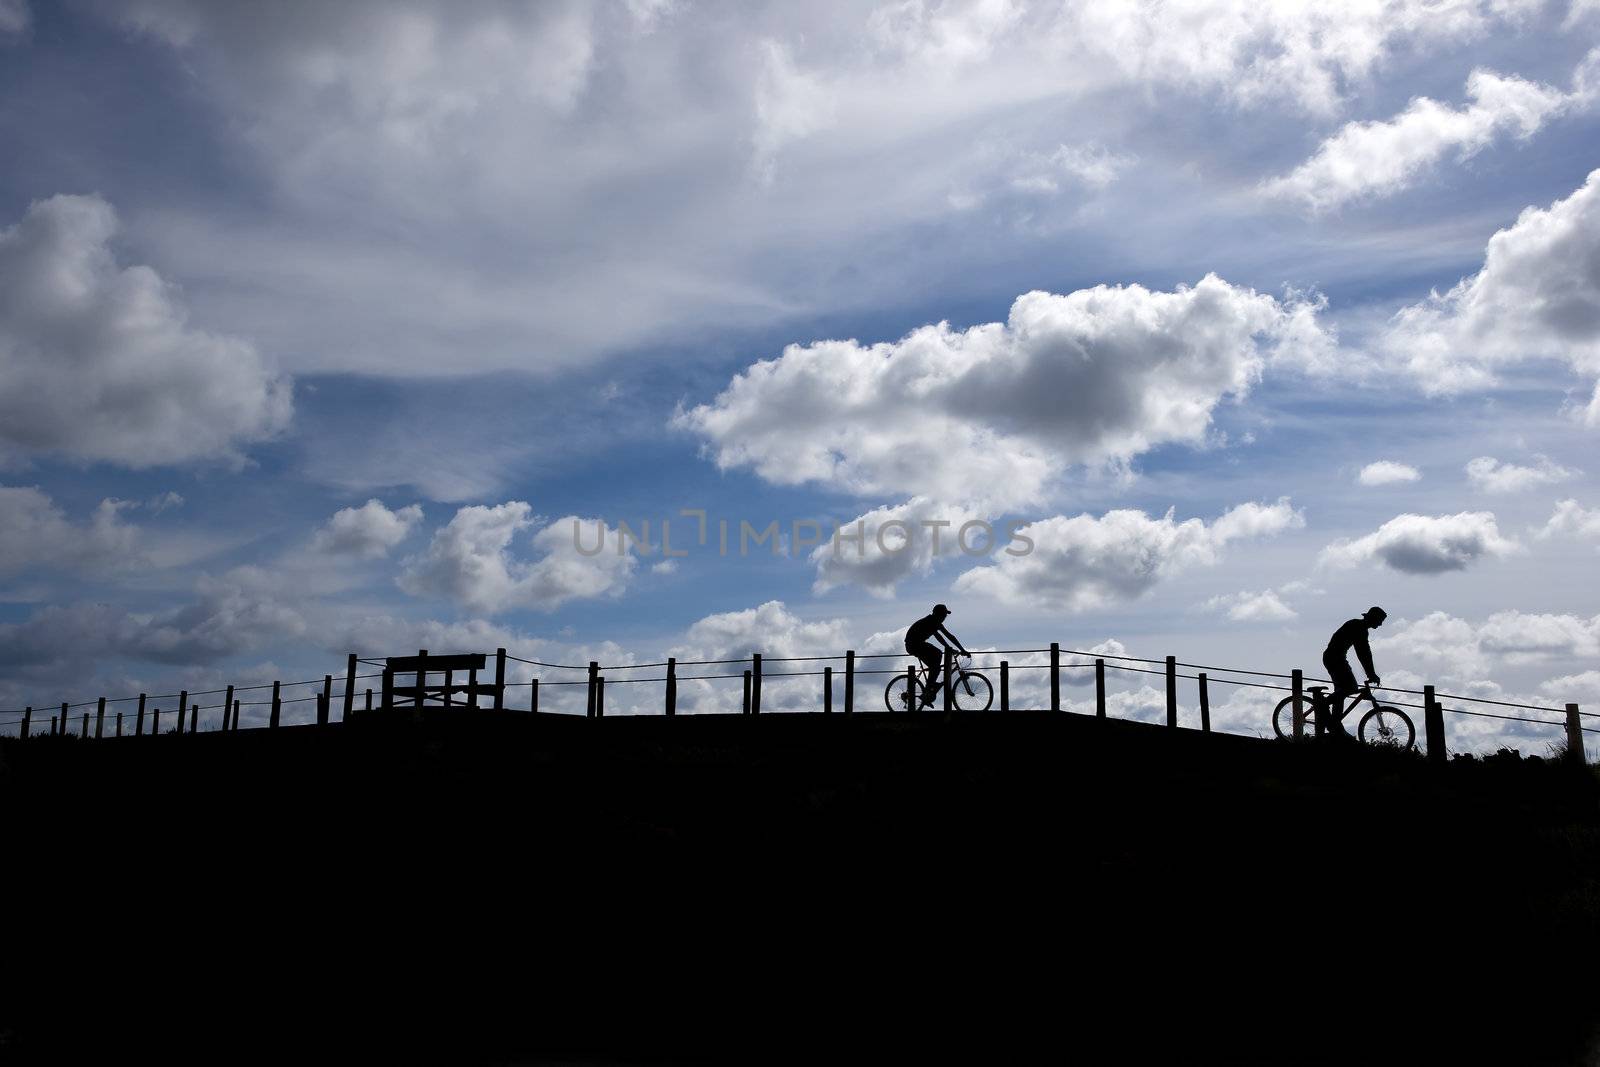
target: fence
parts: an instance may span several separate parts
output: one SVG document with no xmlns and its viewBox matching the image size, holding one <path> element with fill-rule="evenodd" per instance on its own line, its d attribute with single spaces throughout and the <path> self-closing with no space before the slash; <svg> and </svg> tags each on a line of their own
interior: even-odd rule
<svg viewBox="0 0 1600 1067">
<path fill-rule="evenodd" d="M 314 701 L 317 726 L 333 724 L 333 702 L 340 702 L 340 722 L 359 711 L 436 706 L 487 710 L 540 712 L 540 688 L 584 686 L 586 717 L 605 718 L 606 685 L 662 685 L 661 714 L 678 715 L 680 682 L 741 681 L 740 714 L 762 714 L 764 684 L 770 679 L 821 678 L 821 714 L 858 713 L 858 678 L 905 677 L 909 708 L 915 706 L 919 680 L 915 668 L 862 667 L 863 662 L 909 659 L 901 653 L 771 657 L 679 661 L 675 658 L 640 664 L 558 664 L 516 657 L 503 648 L 495 650 L 493 682 L 479 682 L 479 672 L 489 668 L 484 654 L 431 656 L 423 649 L 415 656 L 373 660 L 350 653 L 336 692 L 335 676 L 198 691 L 65 702 L 49 717 L 29 706 L 0 721 L 0 732 L 15 726 L 18 738 L 67 735 L 90 738 L 92 707 L 94 740 L 161 733 L 162 710 L 156 701 L 176 701 L 170 734 L 239 730 L 242 708 L 267 708 L 265 729 L 284 727 L 284 706 Z M 1296 736 L 1305 722 L 1322 734 L 1326 712 L 1322 686 L 1298 669 L 1286 674 L 1188 663 L 1171 656 L 1158 659 L 1071 650 L 1052 642 L 1048 647 L 981 652 L 998 674 L 996 697 L 1000 711 L 1012 711 L 1011 676 L 1014 671 L 1048 671 L 1048 709 L 1061 712 L 1063 672 L 1093 670 L 1094 716 L 1108 717 L 1107 671 L 1164 678 L 1166 727 L 1179 727 L 1179 681 L 1195 683 L 1200 731 L 1211 732 L 1210 686 L 1216 684 L 1283 692 L 1293 703 Z M 1595 716 L 1568 702 L 1563 709 L 1439 693 L 1427 685 L 1421 691 L 1383 687 L 1377 691 L 1421 698 L 1421 702 L 1387 698 L 1386 705 L 1422 710 L 1426 753 L 1435 762 L 1446 759 L 1445 714 L 1522 722 L 1564 728 L 1567 754 L 1582 760 L 1584 733 L 1600 733 L 1582 722 Z M 548 671 L 581 673 L 579 678 L 531 678 L 525 683 L 507 683 L 507 662 Z M 1445 706 L 1445 701 L 1563 716 L 1557 720 Z M 680 668 L 739 667 L 736 672 L 678 674 Z M 943 710 L 958 710 L 952 688 L 943 686 Z M 811 669 L 770 671 L 771 664 L 819 664 Z M 513 691 L 526 687 L 526 706 L 511 707 Z M 1048 657 L 1040 662 L 1012 662 L 1008 656 Z M 309 695 L 285 696 L 284 691 L 315 687 Z M 108 705 L 136 704 L 136 709 L 113 708 L 108 720 Z M 661 670 L 659 675 L 635 676 L 630 672 Z M 953 660 L 947 650 L 944 667 L 947 676 Z M 869 691 L 866 709 L 878 710 Z M 358 674 L 363 665 L 380 669 Z M 377 679 L 375 688 L 357 684 Z"/>
</svg>

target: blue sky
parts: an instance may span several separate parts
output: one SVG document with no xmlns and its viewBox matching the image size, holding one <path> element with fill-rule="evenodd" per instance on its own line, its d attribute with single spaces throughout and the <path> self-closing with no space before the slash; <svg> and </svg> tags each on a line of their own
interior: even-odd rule
<svg viewBox="0 0 1600 1067">
<path fill-rule="evenodd" d="M 1067 645 L 1271 670 L 1316 669 L 1328 632 L 1375 602 L 1390 612 L 1374 646 L 1385 681 L 1505 699 L 1600 705 L 1600 609 L 1596 605 L 1600 319 L 1600 9 L 1586 2 L 1130 3 L 919 2 L 718 5 L 679 0 L 441 6 L 0 0 L 0 708 L 323 674 L 344 655 L 507 648 L 564 663 L 898 649 L 897 632 L 939 600 L 973 649 Z M 869 561 L 715 552 L 715 522 L 847 524 L 861 518 L 1026 524 L 1031 555 L 933 553 L 927 538 Z M 714 541 L 663 568 L 659 555 L 575 553 L 571 520 L 692 531 L 682 509 L 705 509 Z M 1455 719 L 1457 744 L 1541 749 L 1556 731 Z M 1265 730 L 1260 693 L 1213 697 L 1230 729 Z M 1147 716 L 1154 698 L 1130 678 L 1120 709 Z"/>
</svg>

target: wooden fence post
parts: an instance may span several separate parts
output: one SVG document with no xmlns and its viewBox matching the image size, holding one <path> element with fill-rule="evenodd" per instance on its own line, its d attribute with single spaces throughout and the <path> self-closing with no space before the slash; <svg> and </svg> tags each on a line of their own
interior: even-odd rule
<svg viewBox="0 0 1600 1067">
<path fill-rule="evenodd" d="M 1096 712 L 1096 718 L 1103 719 L 1107 717 L 1105 678 L 1105 662 L 1103 658 L 1097 658 L 1095 662 Z"/>
<path fill-rule="evenodd" d="M 587 697 L 586 717 L 595 718 L 596 688 L 596 680 L 598 676 L 598 661 L 590 661 L 588 668 Z"/>
<path fill-rule="evenodd" d="M 443 672 L 442 706 L 447 709 L 452 706 L 454 702 L 453 698 L 454 674 L 453 670 L 447 670 Z"/>
<path fill-rule="evenodd" d="M 222 709 L 222 729 L 225 733 L 230 729 L 231 717 L 234 705 L 234 686 L 230 683 L 226 688 L 226 694 Z"/>
<path fill-rule="evenodd" d="M 100 739 L 103 735 L 103 731 L 105 715 L 106 698 L 102 696 L 98 699 L 96 719 L 95 735 L 96 739 Z"/>
<path fill-rule="evenodd" d="M 68 712 L 70 707 L 68 702 L 62 702 L 60 709 L 59 720 L 59 731 L 62 736 L 70 733 L 69 718 Z"/>
<path fill-rule="evenodd" d="M 1327 695 L 1329 691 L 1327 687 L 1317 686 L 1310 687 L 1312 708 L 1313 737 L 1319 739 L 1331 734 L 1332 707 Z"/>
<path fill-rule="evenodd" d="M 429 652 L 425 649 L 419 649 L 418 656 L 416 678 L 416 692 L 414 707 L 420 709 L 424 707 L 425 701 L 426 667 L 426 659 Z"/>
<path fill-rule="evenodd" d="M 1058 642 L 1051 642 L 1050 647 L 1050 710 L 1054 712 L 1060 711 L 1060 647 Z"/>
<path fill-rule="evenodd" d="M 352 714 L 358 663 L 357 653 L 351 652 L 347 658 L 347 667 L 342 712 L 342 720 L 348 720 Z"/>
<path fill-rule="evenodd" d="M 538 713 L 539 707 L 539 680 L 535 678 L 530 681 L 530 713 Z"/>
<path fill-rule="evenodd" d="M 281 716 L 281 702 L 280 681 L 275 680 L 272 685 L 272 693 L 269 718 L 269 728 L 275 729 L 280 726 Z"/>
<path fill-rule="evenodd" d="M 325 675 L 323 689 L 318 709 L 317 725 L 322 726 L 328 724 L 331 716 L 330 708 L 331 700 L 331 685 L 332 679 L 331 675 Z"/>
<path fill-rule="evenodd" d="M 1000 708 L 1002 712 L 1010 710 L 1009 703 L 1009 662 L 1003 659 L 1000 663 L 1000 681 L 999 690 Z"/>
<path fill-rule="evenodd" d="M 1566 713 L 1567 756 L 1570 761 L 1580 765 L 1586 762 L 1579 705 L 1575 703 L 1567 703 L 1565 707 Z"/>
<path fill-rule="evenodd" d="M 381 684 L 381 706 L 385 711 L 392 709 L 394 704 L 394 671 L 386 666 L 382 673 Z"/>
<path fill-rule="evenodd" d="M 669 657 L 667 664 L 664 701 L 664 712 L 667 717 L 674 717 L 676 713 L 677 690 L 676 663 L 675 657 Z"/>
<path fill-rule="evenodd" d="M 89 712 L 84 712 L 82 716 L 80 735 L 83 739 L 88 739 L 89 735 Z"/>
<path fill-rule="evenodd" d="M 833 669 L 831 665 L 824 667 L 823 698 L 823 714 L 831 714 L 833 710 Z"/>
<path fill-rule="evenodd" d="M 944 650 L 943 677 L 944 688 L 943 697 L 943 710 L 947 712 L 954 710 L 954 651 L 947 645 Z"/>
<path fill-rule="evenodd" d="M 1210 713 L 1207 674 L 1201 671 L 1198 675 L 1198 695 L 1202 732 L 1207 733 L 1211 731 Z"/>
<path fill-rule="evenodd" d="M 191 735 L 197 732 L 197 727 L 198 713 L 200 706 L 196 701 L 191 707 L 189 725 L 189 731 Z"/>
<path fill-rule="evenodd" d="M 116 715 L 115 726 L 115 736 L 120 739 L 123 734 L 123 714 L 120 710 Z"/>
<path fill-rule="evenodd" d="M 846 657 L 843 713 L 847 715 L 853 713 L 854 680 L 855 672 L 855 651 L 847 650 Z"/>
<path fill-rule="evenodd" d="M 50 724 L 49 728 L 50 736 L 57 736 L 58 731 L 57 726 L 57 717 L 53 715 L 50 718 Z"/>
<path fill-rule="evenodd" d="M 159 736 L 160 708 L 153 708 L 151 724 L 151 732 L 152 736 Z"/>
<path fill-rule="evenodd" d="M 751 686 L 751 671 L 744 668 L 742 677 L 743 679 L 743 690 L 741 714 L 746 715 L 750 714 Z"/>
<path fill-rule="evenodd" d="M 477 694 L 478 679 L 476 668 L 471 668 L 468 673 L 467 696 L 464 702 L 469 710 L 479 710 Z"/>
<path fill-rule="evenodd" d="M 496 652 L 495 681 L 495 689 L 493 710 L 499 711 L 504 710 L 504 693 L 507 653 L 505 648 L 498 648 Z"/>
<path fill-rule="evenodd" d="M 135 736 L 142 736 L 144 731 L 144 725 L 147 695 L 141 692 L 138 699 L 138 704 L 135 727 Z"/>
<path fill-rule="evenodd" d="M 19 737 L 23 739 L 28 739 L 30 732 L 33 708 L 29 706 L 25 709 L 23 718 L 20 726 Z"/>
<path fill-rule="evenodd" d="M 231 732 L 237 732 L 240 727 L 239 723 L 241 707 L 241 700 L 236 698 L 231 705 L 231 718 L 229 728 Z"/>
<path fill-rule="evenodd" d="M 599 718 L 604 716 L 604 696 L 605 680 L 603 676 L 598 676 L 596 682 L 596 698 L 595 717 Z"/>
<path fill-rule="evenodd" d="M 753 653 L 752 660 L 751 714 L 759 714 L 761 709 L 762 685 L 762 658 L 760 653 Z"/>
<path fill-rule="evenodd" d="M 176 720 L 176 727 L 178 735 L 183 735 L 185 716 L 187 712 L 188 702 L 188 695 L 186 690 L 180 691 L 179 700 L 179 705 Z"/>
<path fill-rule="evenodd" d="M 1295 740 L 1300 740 L 1304 734 L 1303 693 L 1303 672 L 1297 668 L 1292 670 L 1291 681 L 1292 715 L 1292 735 Z"/>
<path fill-rule="evenodd" d="M 913 712 L 919 709 L 919 704 L 917 690 L 917 673 L 915 665 L 907 668 L 907 683 L 906 687 L 907 699 L 906 712 Z"/>
<path fill-rule="evenodd" d="M 1442 714 L 1442 708 L 1435 699 L 1435 687 L 1431 685 L 1424 685 L 1424 711 L 1427 758 L 1430 763 L 1443 764 L 1447 759 L 1444 728 Z"/>
<path fill-rule="evenodd" d="M 1176 680 L 1176 663 L 1175 656 L 1170 655 L 1165 658 L 1166 686 L 1166 704 L 1167 724 L 1168 728 L 1176 728 L 1178 724 L 1178 713 Z"/>
<path fill-rule="evenodd" d="M 370 687 L 365 690 L 365 700 L 364 711 L 369 712 L 373 710 L 373 691 Z"/>
</svg>

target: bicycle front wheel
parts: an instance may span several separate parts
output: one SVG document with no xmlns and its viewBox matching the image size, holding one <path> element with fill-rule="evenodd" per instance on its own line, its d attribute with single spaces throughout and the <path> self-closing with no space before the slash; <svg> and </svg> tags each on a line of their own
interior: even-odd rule
<svg viewBox="0 0 1600 1067">
<path fill-rule="evenodd" d="M 985 711 L 991 706 L 993 698 L 993 690 L 989 681 L 984 675 L 974 672 L 959 673 L 954 687 L 952 700 L 956 710 L 969 711 Z"/>
<path fill-rule="evenodd" d="M 1407 715 L 1398 708 L 1380 705 L 1367 712 L 1360 721 L 1357 734 L 1362 742 L 1407 751 L 1413 748 L 1415 739 L 1414 725 Z"/>
<path fill-rule="evenodd" d="M 1297 736 L 1295 729 L 1294 699 L 1292 695 L 1279 702 L 1274 711 L 1272 718 L 1273 729 L 1277 737 L 1291 739 Z M 1302 698 L 1302 708 L 1300 716 L 1300 737 L 1311 738 L 1315 736 L 1315 725 L 1313 703 L 1309 698 Z"/>
</svg>

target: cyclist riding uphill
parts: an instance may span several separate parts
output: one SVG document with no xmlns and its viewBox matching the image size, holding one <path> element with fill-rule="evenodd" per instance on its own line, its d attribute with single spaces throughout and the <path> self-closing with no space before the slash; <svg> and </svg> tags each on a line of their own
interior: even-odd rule
<svg viewBox="0 0 1600 1067">
<path fill-rule="evenodd" d="M 970 658 L 971 654 L 952 633 L 944 627 L 944 620 L 952 613 L 944 604 L 936 604 L 930 614 L 911 624 L 906 633 L 905 646 L 906 652 L 921 661 L 929 671 L 929 682 L 924 688 L 921 700 L 922 707 L 930 706 L 939 690 L 939 675 L 944 656 L 940 647 L 935 646 L 929 638 L 937 639 L 946 649 L 952 646 L 962 655 Z"/>
<path fill-rule="evenodd" d="M 1335 631 L 1323 655 L 1323 664 L 1335 686 L 1330 697 L 1332 704 L 1330 722 L 1331 729 L 1339 734 L 1344 732 L 1340 722 L 1346 698 L 1361 691 L 1346 656 L 1353 647 L 1371 685 L 1376 686 L 1380 681 L 1374 667 L 1368 639 L 1368 631 L 1382 625 L 1387 616 L 1381 607 L 1373 606 L 1360 617 L 1346 622 Z"/>
</svg>

